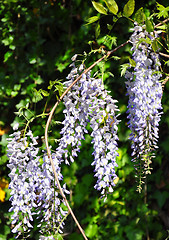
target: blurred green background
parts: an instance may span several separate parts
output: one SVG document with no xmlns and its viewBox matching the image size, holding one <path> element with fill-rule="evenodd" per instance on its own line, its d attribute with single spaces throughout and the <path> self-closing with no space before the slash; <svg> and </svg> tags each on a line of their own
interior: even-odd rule
<svg viewBox="0 0 169 240">
<path fill-rule="evenodd" d="M 119 45 L 129 39 L 131 32 L 132 22 L 123 17 L 114 24 L 112 15 L 102 17 L 100 21 L 101 31 L 99 37 L 95 30 L 95 24 L 85 25 L 88 18 L 98 14 L 93 7 L 91 1 L 86 0 L 2 0 L 0 3 L 0 240 L 14 239 L 11 229 L 8 210 L 10 206 L 8 184 L 10 180 L 8 176 L 9 170 L 6 165 L 8 161 L 6 154 L 7 138 L 12 131 L 11 124 L 17 122 L 24 126 L 26 121 L 23 117 L 19 118 L 15 113 L 22 109 L 20 113 L 24 113 L 25 118 L 29 119 L 33 116 L 43 112 L 46 101 L 45 91 L 49 91 L 48 86 L 53 84 L 56 79 L 64 81 L 70 70 L 68 66 L 71 62 L 71 57 L 75 54 L 90 53 L 91 47 L 96 50 L 100 45 L 104 45 L 104 49 L 109 50 L 115 48 L 113 38 Z M 93 176 L 93 170 L 91 166 L 92 158 L 92 147 L 90 143 L 91 139 L 87 135 L 78 158 L 70 167 L 63 166 L 64 179 L 71 193 L 70 198 L 70 203 L 88 238 L 95 240 L 101 240 L 105 239 L 112 240 L 165 240 L 169 235 L 167 231 L 169 227 L 169 96 L 169 83 L 166 84 L 162 100 L 164 111 L 160 125 L 160 131 L 159 147 L 152 165 L 153 169 L 152 174 L 147 178 L 146 191 L 143 190 L 141 194 L 137 193 L 133 166 L 130 155 L 131 151 L 128 139 L 129 132 L 126 117 L 127 101 L 124 77 L 120 77 L 120 65 L 128 62 L 130 54 L 130 45 L 127 45 L 114 54 L 121 58 L 117 61 L 113 58 L 106 62 L 100 63 L 92 72 L 104 69 L 104 81 L 106 89 L 110 90 L 113 98 L 117 99 L 121 115 L 119 116 L 121 120 L 118 131 L 119 137 L 119 152 L 117 174 L 119 178 L 113 193 L 109 196 L 105 204 L 99 199 L 99 195 L 93 187 L 96 180 Z M 50 143 L 55 150 L 56 146 L 55 140 L 59 137 L 60 125 L 55 124 L 55 121 L 63 121 L 63 104 L 59 104 L 51 128 Z M 68 217 L 66 223 L 64 240 L 79 240 L 83 239 L 72 219 Z M 41 136 L 43 145 L 44 128 L 47 118 L 40 118 L 29 124 L 35 136 Z M 148 17 L 156 10 L 156 1 L 136 1 L 136 10 L 143 6 Z M 58 97 L 60 88 L 52 87 L 45 110 L 49 112 Z M 102 55 L 98 52 L 95 54 L 91 54 L 86 63 L 87 68 Z M 116 0 L 121 12 L 127 1 Z M 36 227 L 29 239 L 39 239 Z M 168 1 L 160 1 L 164 6 L 168 6 Z M 105 41 L 105 37 L 108 33 L 110 41 Z M 45 90 L 41 95 L 39 89 Z M 112 25 L 111 32 L 107 29 Z M 169 68 L 166 64 L 165 71 Z M 31 109 L 31 113 L 25 107 Z"/>
</svg>

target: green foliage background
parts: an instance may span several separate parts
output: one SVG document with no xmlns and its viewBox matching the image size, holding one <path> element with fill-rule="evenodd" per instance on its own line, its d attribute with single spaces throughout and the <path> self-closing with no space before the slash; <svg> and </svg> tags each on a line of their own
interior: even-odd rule
<svg viewBox="0 0 169 240">
<path fill-rule="evenodd" d="M 91 49 L 98 49 L 100 45 L 104 45 L 104 49 L 109 50 L 126 41 L 130 36 L 130 28 L 134 25 L 126 18 L 122 18 L 114 24 L 112 15 L 103 16 L 100 21 L 100 30 L 95 23 L 86 25 L 86 20 L 93 16 L 99 16 L 90 1 L 85 0 L 4 0 L 0 2 L 0 47 L 1 51 L 0 58 L 0 122 L 1 135 L 0 148 L 0 178 L 4 177 L 9 181 L 8 175 L 9 171 L 6 165 L 8 160 L 6 154 L 7 137 L 12 132 L 11 124 L 17 122 L 25 126 L 25 119 L 29 120 L 34 116 L 42 113 L 47 100 L 45 111 L 49 112 L 62 90 L 58 80 L 64 81 L 69 71 L 68 67 L 71 62 L 71 57 L 76 53 L 83 54 L 84 52 L 89 53 Z M 98 240 L 108 239 L 113 240 L 138 240 L 147 239 L 148 234 L 151 240 L 162 240 L 167 239 L 169 226 L 169 111 L 169 82 L 165 87 L 163 98 L 164 113 L 161 121 L 159 146 L 153 164 L 153 170 L 147 181 L 147 196 L 144 191 L 140 194 L 137 193 L 133 167 L 130 155 L 130 144 L 127 139 L 129 134 L 126 115 L 127 101 L 124 78 L 120 76 L 120 65 L 128 62 L 131 47 L 127 45 L 114 54 L 119 57 L 118 61 L 114 58 L 97 66 L 92 72 L 104 69 L 103 78 L 106 88 L 111 91 L 112 96 L 119 101 L 120 115 L 121 122 L 119 128 L 119 153 L 117 174 L 119 178 L 113 194 L 109 196 L 105 204 L 99 199 L 99 195 L 94 189 L 93 168 L 89 165 L 92 161 L 92 148 L 89 135 L 84 141 L 78 159 L 69 167 L 63 166 L 64 178 L 71 192 L 70 203 L 79 221 L 82 225 L 89 239 Z M 5 202 L 0 202 L 0 240 L 15 239 L 10 230 L 9 197 L 9 190 L 5 188 L 6 194 Z M 63 121 L 63 105 L 59 104 L 51 127 L 50 142 L 54 150 L 57 143 L 53 140 L 58 138 L 60 126 L 55 121 Z M 66 223 L 64 240 L 79 240 L 83 238 L 69 216 Z M 36 118 L 30 125 L 35 135 L 43 137 L 46 118 Z M 136 1 L 136 10 L 143 6 L 148 17 L 156 8 L 156 1 Z M 86 62 L 87 67 L 100 57 L 101 53 L 97 52 L 91 54 Z M 127 1 L 117 1 L 121 12 Z M 35 228 L 30 239 L 39 239 Z M 14 113 L 20 110 L 19 114 L 25 116 L 20 118 Z M 164 6 L 168 5 L 167 1 L 160 1 Z M 42 137 L 40 144 L 44 145 Z M 109 34 L 105 41 L 104 36 Z M 113 29 L 109 31 L 112 25 Z M 101 30 L 100 35 L 97 33 Z"/>
</svg>

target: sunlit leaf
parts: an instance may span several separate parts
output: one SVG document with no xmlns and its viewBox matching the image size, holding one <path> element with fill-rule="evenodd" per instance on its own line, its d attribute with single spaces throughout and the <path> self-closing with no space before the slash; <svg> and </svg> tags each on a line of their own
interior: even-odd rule
<svg viewBox="0 0 169 240">
<path fill-rule="evenodd" d="M 49 94 L 47 91 L 40 89 L 40 93 L 44 96 L 46 97 L 50 95 Z"/>
<path fill-rule="evenodd" d="M 99 37 L 100 33 L 100 26 L 99 21 L 96 25 L 95 32 L 96 39 Z"/>
<path fill-rule="evenodd" d="M 49 82 L 50 86 L 49 84 L 48 89 L 52 89 L 52 88 L 57 82 L 57 80 L 53 81 L 51 81 Z"/>
<path fill-rule="evenodd" d="M 4 2 L 9 4 L 10 3 L 17 3 L 19 1 L 17 0 L 5 0 Z"/>
<path fill-rule="evenodd" d="M 6 52 L 4 56 L 4 62 L 6 62 L 13 54 L 13 52 Z"/>
<path fill-rule="evenodd" d="M 107 9 L 100 3 L 93 1 L 92 2 L 92 3 L 95 9 L 100 13 L 107 15 Z"/>
<path fill-rule="evenodd" d="M 88 23 L 86 25 L 93 23 L 99 20 L 99 16 L 93 16 L 86 20 Z"/>
<path fill-rule="evenodd" d="M 129 0 L 126 5 L 125 5 L 123 10 L 123 14 L 125 17 L 129 17 L 133 14 L 135 7 L 135 1 L 133 0 Z"/>
<path fill-rule="evenodd" d="M 89 224 L 86 229 L 87 230 L 85 230 L 87 237 L 91 237 L 89 238 L 94 237 L 98 230 L 98 228 L 97 224 Z"/>
<path fill-rule="evenodd" d="M 117 61 L 120 60 L 120 57 L 116 56 L 112 56 L 112 60 L 113 59 Z"/>
<path fill-rule="evenodd" d="M 1 22 L 7 22 L 9 20 L 7 18 L 3 18 L 2 17 Z"/>
<path fill-rule="evenodd" d="M 107 24 L 107 26 L 108 30 L 112 30 L 113 26 L 109 24 Z"/>
<path fill-rule="evenodd" d="M 121 70 L 121 77 L 125 75 L 126 70 L 131 66 L 127 63 L 128 64 L 124 64 L 120 66 Z"/>
<path fill-rule="evenodd" d="M 132 59 L 129 57 L 129 61 L 131 66 L 134 67 L 136 66 L 136 62 Z"/>
<path fill-rule="evenodd" d="M 63 86 L 59 85 L 58 85 L 56 86 L 55 87 L 55 92 L 58 91 L 59 95 L 60 97 L 64 91 L 63 90 Z"/>
<path fill-rule="evenodd" d="M 33 89 L 34 93 L 33 91 L 34 95 L 34 96 L 32 100 L 32 101 L 36 103 L 37 102 L 43 99 L 43 97 L 41 93 L 40 92 L 40 91 L 35 90 L 37 89 Z"/>
<path fill-rule="evenodd" d="M 14 97 L 18 95 L 18 91 L 11 91 L 11 96 Z"/>
<path fill-rule="evenodd" d="M 135 18 L 136 22 L 140 23 L 140 24 L 144 22 L 146 17 L 143 10 L 143 7 L 140 8 L 140 10 L 139 8 L 135 14 Z"/>
<path fill-rule="evenodd" d="M 36 58 L 31 58 L 29 61 L 30 64 L 35 64 L 36 62 Z"/>
<path fill-rule="evenodd" d="M 117 43 L 117 37 L 113 36 L 107 35 L 103 37 L 98 39 L 98 44 L 101 45 L 101 44 L 104 45 L 110 49 L 112 49 L 112 46 L 115 45 L 116 47 Z"/>
<path fill-rule="evenodd" d="M 150 32 L 148 33 L 153 32 L 154 28 L 152 23 L 150 19 L 146 19 L 145 24 L 146 22 L 146 28 L 147 32 Z"/>
<path fill-rule="evenodd" d="M 168 16 L 169 7 L 165 7 L 162 5 L 158 3 L 157 4 L 157 10 L 160 12 L 157 14 L 157 18 L 161 18 L 162 17 L 167 18 Z"/>
<path fill-rule="evenodd" d="M 16 46 L 15 46 L 11 44 L 10 46 L 9 44 L 9 49 L 14 50 L 15 50 Z"/>
<path fill-rule="evenodd" d="M 118 11 L 118 7 L 117 3 L 113 0 L 104 0 L 110 12 L 116 15 Z"/>
<path fill-rule="evenodd" d="M 21 84 L 15 84 L 14 86 L 14 90 L 17 91 L 19 91 L 21 88 Z"/>
</svg>

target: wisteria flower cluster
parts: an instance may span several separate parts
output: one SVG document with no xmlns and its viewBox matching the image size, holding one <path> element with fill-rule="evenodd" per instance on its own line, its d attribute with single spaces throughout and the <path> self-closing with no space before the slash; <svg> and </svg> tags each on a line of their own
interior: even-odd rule
<svg viewBox="0 0 169 240">
<path fill-rule="evenodd" d="M 49 233 L 53 229 L 60 231 L 63 227 L 64 223 L 62 220 L 67 213 L 67 211 L 63 211 L 60 205 L 63 200 L 60 200 L 59 195 L 55 188 L 58 188 L 54 182 L 52 169 L 48 158 L 45 153 L 42 160 L 40 159 L 39 148 L 36 146 L 38 145 L 37 138 L 33 136 L 32 132 L 30 131 L 23 137 L 21 132 L 17 131 L 12 134 L 8 140 L 8 153 L 9 162 L 8 166 L 11 171 L 9 175 L 11 179 L 9 186 L 11 190 L 11 197 L 10 199 L 12 206 L 9 211 L 13 211 L 12 220 L 13 218 L 12 225 L 15 226 L 12 231 L 14 233 L 18 233 L 17 238 L 24 233 L 26 237 L 29 237 L 29 231 L 33 227 L 32 223 L 34 219 L 34 217 L 38 218 L 40 222 L 38 227 L 40 227 L 40 232 L 44 233 L 44 232 L 47 227 Z M 59 166 L 55 154 L 51 157 L 53 157 L 57 173 L 58 173 L 59 179 L 62 179 Z M 63 192 L 68 193 L 65 184 L 63 187 Z M 43 227 L 43 223 L 45 223 L 45 227 Z"/>
<path fill-rule="evenodd" d="M 59 146 L 56 150 L 56 154 L 60 162 L 65 161 L 66 164 L 72 163 L 80 150 L 81 140 L 84 139 L 84 135 L 88 133 L 87 127 L 89 124 L 92 130 L 91 135 L 93 139 L 92 141 L 94 148 L 94 160 L 92 164 L 94 167 L 95 177 L 97 177 L 97 181 L 95 185 L 95 188 L 100 191 L 103 196 L 107 192 L 113 192 L 114 181 L 117 177 L 115 173 L 117 151 L 117 125 L 119 121 L 117 120 L 116 111 L 118 111 L 117 106 L 114 104 L 118 101 L 112 99 L 112 98 L 104 88 L 101 79 L 92 78 L 90 71 L 86 74 L 83 74 L 79 82 L 74 85 L 69 93 L 64 97 L 65 111 L 64 109 L 65 119 L 63 122 L 64 126 L 61 131 L 62 136 L 60 141 Z M 68 76 L 68 80 L 65 84 L 66 88 L 77 78 L 84 67 L 82 63 L 79 68 L 75 66 L 76 57 L 71 65 L 72 69 Z"/>
<path fill-rule="evenodd" d="M 151 173 L 151 168 L 150 166 L 153 155 L 153 151 L 157 148 L 158 134 L 158 128 L 160 119 L 162 112 L 162 106 L 161 102 L 162 94 L 162 86 L 159 80 L 161 76 L 159 71 L 160 65 L 159 58 L 158 54 L 153 51 L 151 45 L 145 40 L 154 38 L 140 26 L 136 25 L 134 29 L 134 32 L 131 37 L 131 42 L 133 45 L 132 49 L 133 51 L 133 59 L 135 63 L 134 71 L 132 72 L 126 71 L 126 78 L 129 80 L 126 82 L 127 92 L 129 96 L 128 109 L 128 118 L 129 120 L 128 125 L 131 130 L 130 140 L 132 141 L 131 147 L 133 152 L 132 153 L 133 159 L 136 163 L 136 168 L 139 173 L 141 169 L 140 181 L 139 179 L 141 185 L 142 181 L 142 175 Z"/>
</svg>

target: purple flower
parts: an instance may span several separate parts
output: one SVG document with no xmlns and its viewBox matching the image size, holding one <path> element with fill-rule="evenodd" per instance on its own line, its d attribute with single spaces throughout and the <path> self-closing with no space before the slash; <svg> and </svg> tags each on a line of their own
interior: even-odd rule
<svg viewBox="0 0 169 240">
<path fill-rule="evenodd" d="M 44 154 L 42 163 L 40 163 L 40 154 L 37 141 L 37 138 L 33 137 L 33 135 L 31 131 L 25 134 L 25 137 L 23 137 L 20 131 L 19 131 L 12 134 L 8 140 L 8 149 L 7 153 L 9 160 L 9 164 L 7 165 L 11 171 L 9 175 L 11 179 L 9 186 L 11 190 L 11 195 L 10 199 L 12 207 L 8 211 L 13 211 L 12 220 L 12 224 L 16 226 L 13 228 L 12 232 L 18 234 L 18 236 L 23 234 L 28 237 L 28 233 L 33 226 L 32 224 L 34 216 L 38 217 L 41 222 L 41 233 L 44 229 L 48 229 L 48 233 L 52 233 L 53 229 L 58 229 L 60 232 L 64 224 L 63 219 L 67 213 L 67 211 L 63 211 L 60 206 L 62 202 L 65 203 L 60 198 L 58 191 L 56 191 L 57 187 L 55 182 L 51 165 L 47 156 Z M 60 180 L 63 178 L 61 174 L 59 164 L 55 154 L 52 155 L 56 171 Z M 65 185 L 63 185 L 63 192 L 67 194 L 68 192 Z"/>
<path fill-rule="evenodd" d="M 64 109 L 65 119 L 63 122 L 64 125 L 61 131 L 62 136 L 57 149 L 55 150 L 60 162 L 65 161 L 66 165 L 75 160 L 74 159 L 80 150 L 81 140 L 84 139 L 84 134 L 87 133 L 86 127 L 89 123 L 92 130 L 91 135 L 93 138 L 92 142 L 94 147 L 94 160 L 92 164 L 94 167 L 95 177 L 97 177 L 95 188 L 100 191 L 102 195 L 106 195 L 107 192 L 112 192 L 112 186 L 114 186 L 114 181 L 117 176 L 115 173 L 117 150 L 117 125 L 119 121 L 117 120 L 116 111 L 118 111 L 117 106 L 114 104 L 118 101 L 113 100 L 109 93 L 105 90 L 101 79 L 96 79 L 91 77 L 91 72 L 83 75 L 81 79 L 75 84 L 64 99 L 65 111 Z M 79 68 L 75 67 L 75 62 L 71 64 L 73 68 L 68 76 L 68 80 L 65 84 L 66 88 L 79 76 L 79 72 L 83 69 L 83 64 Z"/>
<path fill-rule="evenodd" d="M 131 146 L 132 150 L 133 161 L 136 162 L 136 168 L 141 174 L 139 177 L 139 192 L 140 190 L 142 181 L 142 177 L 146 174 L 150 174 L 151 170 L 150 163 L 151 165 L 152 154 L 154 150 L 157 146 L 158 134 L 158 127 L 160 119 L 162 112 L 161 113 L 162 107 L 161 103 L 162 93 L 162 87 L 159 81 L 161 75 L 159 71 L 160 64 L 158 54 L 153 52 L 151 45 L 148 44 L 147 41 L 143 42 L 144 41 L 139 42 L 139 38 L 150 38 L 150 35 L 143 28 L 139 26 L 135 26 L 134 31 L 131 37 L 131 42 L 133 45 L 132 49 L 133 51 L 133 59 L 136 65 L 134 68 L 134 72 L 131 75 L 127 70 L 126 74 L 126 78 L 129 80 L 126 82 L 127 92 L 129 97 L 128 108 L 128 118 L 129 120 L 128 125 L 131 130 L 131 133 L 129 138 L 132 142 Z"/>
</svg>

